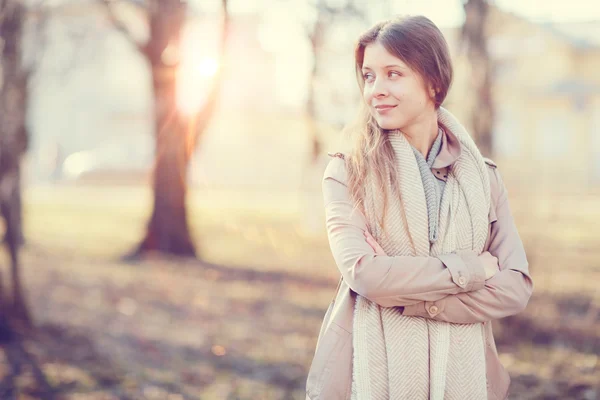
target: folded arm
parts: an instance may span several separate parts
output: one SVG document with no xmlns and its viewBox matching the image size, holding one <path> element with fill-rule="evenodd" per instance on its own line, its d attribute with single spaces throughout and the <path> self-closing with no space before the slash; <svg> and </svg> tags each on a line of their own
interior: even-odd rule
<svg viewBox="0 0 600 400">
<path fill-rule="evenodd" d="M 523 244 L 516 228 L 508 202 L 506 189 L 496 168 L 491 171 L 490 181 L 494 180 L 492 194 L 495 198 L 495 208 L 496 220 L 491 224 L 491 228 L 488 251 L 498 259 L 500 271 L 486 281 L 483 288 L 466 293 L 451 294 L 439 300 L 421 302 L 405 307 L 403 315 L 418 316 L 454 323 L 472 323 L 489 321 L 520 313 L 526 306 L 533 290 L 533 283 L 528 268 L 528 264 Z"/>
<path fill-rule="evenodd" d="M 405 306 L 416 304 L 425 301 L 437 301 L 449 295 L 468 292 L 482 288 L 485 280 L 485 273 L 483 265 L 474 252 L 463 252 L 456 254 L 448 254 L 436 257 L 396 256 L 377 255 L 365 239 L 364 232 L 368 230 L 365 216 L 353 206 L 348 190 L 344 160 L 335 157 L 330 162 L 326 169 L 322 184 L 325 207 L 327 231 L 332 254 L 343 278 L 352 290 L 384 307 Z"/>
</svg>

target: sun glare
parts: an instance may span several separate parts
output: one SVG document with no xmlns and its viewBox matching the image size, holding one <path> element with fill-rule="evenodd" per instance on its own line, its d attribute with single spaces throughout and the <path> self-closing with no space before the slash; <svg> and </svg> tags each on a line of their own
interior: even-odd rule
<svg viewBox="0 0 600 400">
<path fill-rule="evenodd" d="M 178 106 L 181 112 L 189 115 L 199 111 L 203 104 L 213 83 L 213 77 L 217 74 L 219 67 L 217 60 L 212 57 L 206 57 L 202 58 L 191 58 L 183 61 L 179 69 L 177 87 Z"/>
<path fill-rule="evenodd" d="M 213 58 L 207 58 L 202 60 L 199 64 L 197 68 L 198 71 L 201 76 L 209 77 L 213 77 L 216 73 L 218 69 L 218 65 L 217 61 Z"/>
</svg>

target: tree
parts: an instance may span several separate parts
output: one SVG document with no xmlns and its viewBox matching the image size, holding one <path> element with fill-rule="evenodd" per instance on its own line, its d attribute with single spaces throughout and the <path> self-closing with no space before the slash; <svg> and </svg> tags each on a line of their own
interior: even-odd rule
<svg viewBox="0 0 600 400">
<path fill-rule="evenodd" d="M 0 304 L 3 321 L 0 330 L 6 332 L 8 317 L 24 326 L 29 326 L 31 322 L 30 312 L 26 302 L 20 276 L 19 249 L 22 237 L 21 176 L 21 159 L 28 146 L 28 136 L 26 127 L 27 91 L 29 72 L 24 67 L 22 41 L 26 8 L 20 0 L 0 0 L 0 33 L 3 43 L 0 61 L 1 67 L 0 112 L 0 209 L 5 222 L 5 241 L 10 255 L 11 273 L 11 287 L 10 296 L 4 293 L 3 279 L 0 279 Z"/>
<path fill-rule="evenodd" d="M 300 195 L 304 211 L 303 220 L 303 229 L 312 234 L 322 230 L 322 204 L 318 201 L 320 197 L 314 192 L 321 189 L 314 184 L 319 182 L 323 172 L 322 158 L 323 142 L 328 141 L 326 130 L 341 130 L 344 124 L 348 121 L 346 112 L 337 113 L 342 107 L 347 112 L 354 107 L 357 93 L 348 93 L 345 88 L 336 87 L 331 78 L 335 74 L 339 76 L 339 64 L 331 66 L 329 61 L 333 52 L 336 56 L 342 53 L 351 54 L 352 38 L 357 31 L 364 28 L 369 19 L 369 7 L 362 0 L 348 0 L 333 2 L 325 0 L 312 0 L 311 2 L 301 1 L 305 6 L 312 7 L 307 15 L 311 16 L 305 27 L 312 54 L 312 65 L 308 83 L 306 103 L 307 131 L 310 149 L 306 162 L 303 166 Z M 330 34 L 332 31 L 344 30 L 348 35 Z M 348 58 L 348 67 L 353 68 L 352 60 Z M 387 5 L 388 0 L 381 0 L 382 4 Z M 331 128 L 323 129 L 325 123 Z"/>
<path fill-rule="evenodd" d="M 318 82 L 327 67 L 324 63 L 322 55 L 322 49 L 325 44 L 325 39 L 327 32 L 327 28 L 332 26 L 339 19 L 355 18 L 366 24 L 367 17 L 365 10 L 361 9 L 360 2 L 349 0 L 339 3 L 334 6 L 329 5 L 326 0 L 315 0 L 314 4 L 316 17 L 314 23 L 310 24 L 307 30 L 313 57 L 313 65 L 311 70 L 306 107 L 307 113 L 310 120 L 309 125 L 309 136 L 311 145 L 310 162 L 315 163 L 321 154 L 322 146 L 319 137 L 318 120 L 323 116 L 318 114 L 317 99 L 318 94 L 317 92 Z"/>
<path fill-rule="evenodd" d="M 145 252 L 156 251 L 184 256 L 196 256 L 196 251 L 190 233 L 187 218 L 186 200 L 187 188 L 187 172 L 191 156 L 201 134 L 206 128 L 215 108 L 221 76 L 220 71 L 215 75 L 213 83 L 200 109 L 192 115 L 186 115 L 177 108 L 176 78 L 179 65 L 179 55 L 182 30 L 187 12 L 187 2 L 183 0 L 149 0 L 142 3 L 132 0 L 123 0 L 141 9 L 148 19 L 149 35 L 146 43 L 137 43 L 125 24 L 119 20 L 112 6 L 119 1 L 99 0 L 104 4 L 112 25 L 126 36 L 148 63 L 151 73 L 154 102 L 154 127 L 156 147 L 155 162 L 153 173 L 153 210 L 147 226 L 146 236 L 130 256 L 138 256 Z M 219 47 L 219 65 L 224 55 L 228 23 L 227 0 L 222 0 L 223 21 Z"/>
<path fill-rule="evenodd" d="M 352 47 L 345 48 L 350 44 L 354 45 L 354 37 L 360 31 L 367 28 L 370 21 L 376 21 L 392 17 L 391 0 L 380 0 L 374 4 L 368 3 L 362 0 L 343 0 L 339 1 L 317 0 L 312 0 L 310 5 L 314 10 L 314 19 L 307 25 L 307 35 L 310 42 L 313 58 L 313 65 L 311 71 L 306 106 L 307 116 L 309 117 L 310 163 L 314 164 L 320 156 L 323 147 L 317 121 L 327 119 L 329 123 L 337 129 L 341 129 L 348 121 L 346 117 L 335 118 L 335 122 L 331 121 L 331 115 L 328 111 L 319 113 L 322 107 L 318 107 L 319 97 L 318 88 L 328 84 L 328 66 L 324 54 L 342 50 L 352 53 Z M 332 88 L 329 98 L 326 103 L 342 103 L 349 108 L 353 108 L 356 99 L 345 91 L 341 91 Z M 330 31 L 338 30 L 343 27 L 350 34 L 344 41 L 337 37 L 338 44 L 326 43 L 332 39 L 327 37 Z"/>
<path fill-rule="evenodd" d="M 315 163 L 321 153 L 321 145 L 319 138 L 317 123 L 316 86 L 320 65 L 319 49 L 322 45 L 326 20 L 331 18 L 328 10 L 323 10 L 322 2 L 318 0 L 317 6 L 317 18 L 312 29 L 309 32 L 308 36 L 311 44 L 311 48 L 313 56 L 313 65 L 311 71 L 306 107 L 309 118 L 309 134 L 311 145 L 311 152 L 310 157 L 311 163 Z"/>
<path fill-rule="evenodd" d="M 493 152 L 492 132 L 495 114 L 492 92 L 492 79 L 493 65 L 487 47 L 488 38 L 486 28 L 488 24 L 489 11 L 490 7 L 487 0 L 467 0 L 464 2 L 465 20 L 461 34 L 463 44 L 466 48 L 471 67 L 471 80 L 475 97 L 475 107 L 472 111 L 472 133 L 476 142 L 484 155 L 491 156 Z"/>
</svg>

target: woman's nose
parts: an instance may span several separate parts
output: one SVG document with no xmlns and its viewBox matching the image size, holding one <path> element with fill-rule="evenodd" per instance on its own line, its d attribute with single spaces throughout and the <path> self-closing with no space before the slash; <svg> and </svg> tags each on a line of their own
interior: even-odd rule
<svg viewBox="0 0 600 400">
<path fill-rule="evenodd" d="M 386 96 L 388 92 L 387 91 L 387 87 L 386 89 L 385 82 L 381 79 L 376 79 L 374 83 L 373 84 L 372 92 L 373 96 L 378 98 Z"/>
</svg>

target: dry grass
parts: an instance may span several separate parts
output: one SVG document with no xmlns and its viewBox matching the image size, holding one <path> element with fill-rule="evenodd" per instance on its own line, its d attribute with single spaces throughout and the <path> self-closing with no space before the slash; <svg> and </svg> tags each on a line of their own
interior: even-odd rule
<svg viewBox="0 0 600 400">
<path fill-rule="evenodd" d="M 15 355 L 19 350 L 7 345 L 0 366 L 0 396 L 18 393 L 24 398 L 108 399 L 304 399 L 304 378 L 313 354 L 318 328 L 326 307 L 332 296 L 338 276 L 323 231 L 307 234 L 304 219 L 298 212 L 306 198 L 293 193 L 191 193 L 190 219 L 203 261 L 151 259 L 136 264 L 121 262 L 118 257 L 132 247 L 141 236 L 149 206 L 149 192 L 140 188 L 63 188 L 27 192 L 27 247 L 24 252 L 24 276 L 38 328 L 36 335 L 22 339 L 23 350 L 31 356 L 29 362 Z M 600 294 L 596 287 L 600 277 L 600 250 L 595 245 L 600 217 L 595 212 L 583 213 L 581 207 L 597 204 L 597 197 L 580 203 L 569 216 L 550 207 L 531 207 L 531 198 L 511 198 L 522 237 L 527 245 L 535 282 L 535 294 L 525 313 L 499 322 L 495 329 L 502 360 L 513 376 L 512 399 L 593 399 L 600 395 L 599 342 Z M 560 198 L 560 204 L 569 204 L 575 199 Z"/>
</svg>

